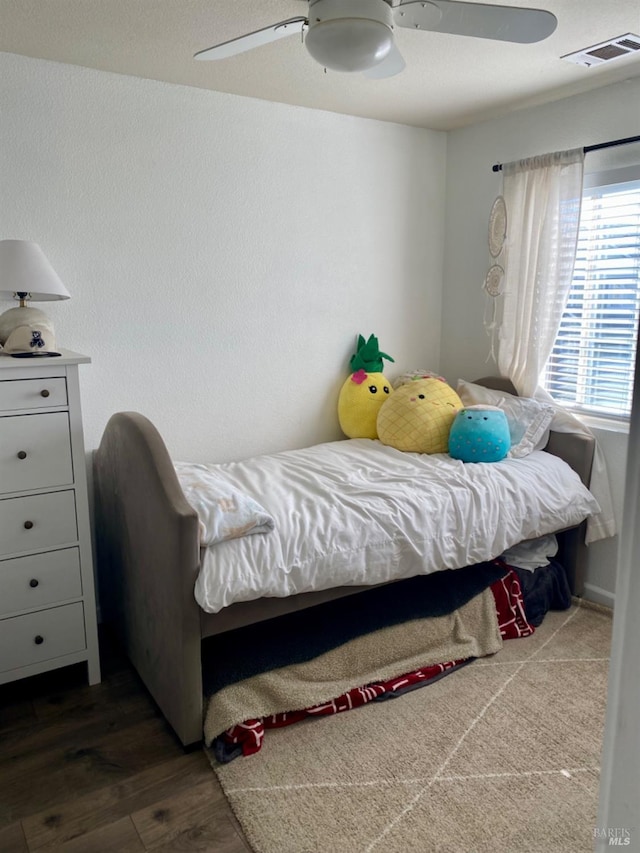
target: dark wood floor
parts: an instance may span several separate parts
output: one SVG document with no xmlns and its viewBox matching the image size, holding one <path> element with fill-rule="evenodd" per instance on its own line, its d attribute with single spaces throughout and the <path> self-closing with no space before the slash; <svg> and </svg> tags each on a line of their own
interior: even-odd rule
<svg viewBox="0 0 640 853">
<path fill-rule="evenodd" d="M 101 637 L 103 683 L 90 688 L 86 682 L 86 665 L 78 665 L 0 686 L 0 853 L 49 850 L 85 853 L 144 851 L 214 851 L 218 853 L 247 853 L 249 849 L 202 749 L 185 752 L 128 664 L 103 630 Z"/>
</svg>

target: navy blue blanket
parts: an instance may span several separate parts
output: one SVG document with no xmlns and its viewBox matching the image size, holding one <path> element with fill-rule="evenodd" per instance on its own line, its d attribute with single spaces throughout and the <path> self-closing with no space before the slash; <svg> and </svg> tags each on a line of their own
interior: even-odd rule
<svg viewBox="0 0 640 853">
<path fill-rule="evenodd" d="M 523 596 L 526 617 L 530 624 L 536 627 L 540 625 L 549 610 L 567 610 L 571 605 L 571 592 L 564 567 L 558 562 L 552 559 L 549 565 L 530 571 L 518 568 L 512 567 L 519 579 Z"/>
</svg>

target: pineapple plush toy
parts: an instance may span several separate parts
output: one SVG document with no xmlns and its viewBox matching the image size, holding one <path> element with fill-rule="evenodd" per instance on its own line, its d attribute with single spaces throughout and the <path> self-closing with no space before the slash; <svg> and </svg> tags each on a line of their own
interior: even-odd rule
<svg viewBox="0 0 640 853">
<path fill-rule="evenodd" d="M 419 378 L 397 388 L 380 409 L 377 419 L 378 437 L 382 443 L 403 451 L 425 453 L 444 453 L 448 451 L 449 434 L 456 415 L 463 407 L 463 403 L 455 391 L 444 380 L 433 378 Z"/>
<path fill-rule="evenodd" d="M 383 374 L 383 359 L 394 361 L 389 355 L 380 352 L 377 338 L 372 334 L 366 342 L 361 334 L 358 339 L 357 350 L 350 360 L 351 374 L 345 381 L 340 391 L 338 402 L 338 412 L 340 427 L 348 438 L 367 438 L 374 439 L 378 437 L 376 424 L 379 410 L 392 392 L 391 384 Z"/>
</svg>

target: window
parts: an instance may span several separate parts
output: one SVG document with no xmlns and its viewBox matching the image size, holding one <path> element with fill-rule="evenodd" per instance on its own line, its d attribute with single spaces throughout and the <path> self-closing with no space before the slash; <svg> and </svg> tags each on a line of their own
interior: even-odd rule
<svg viewBox="0 0 640 853">
<path fill-rule="evenodd" d="M 590 414 L 627 419 L 631 411 L 640 300 L 640 170 L 635 169 L 638 179 L 604 183 L 601 175 L 599 186 L 585 186 L 573 280 L 568 300 L 553 350 L 543 378 L 543 385 L 557 401 L 568 408 Z"/>
</svg>

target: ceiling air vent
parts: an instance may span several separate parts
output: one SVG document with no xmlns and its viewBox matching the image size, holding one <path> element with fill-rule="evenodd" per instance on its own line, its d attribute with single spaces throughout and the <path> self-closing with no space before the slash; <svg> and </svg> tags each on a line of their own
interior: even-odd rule
<svg viewBox="0 0 640 853">
<path fill-rule="evenodd" d="M 634 53 L 640 57 L 640 36 L 628 33 L 623 35 L 563 56 L 561 58 L 576 64 L 588 67 L 597 66 Z"/>
</svg>

